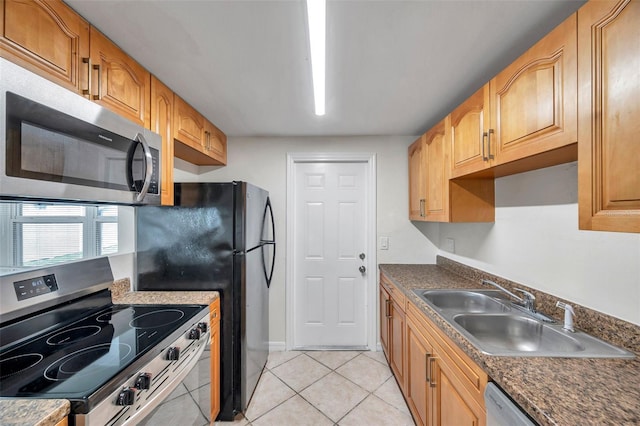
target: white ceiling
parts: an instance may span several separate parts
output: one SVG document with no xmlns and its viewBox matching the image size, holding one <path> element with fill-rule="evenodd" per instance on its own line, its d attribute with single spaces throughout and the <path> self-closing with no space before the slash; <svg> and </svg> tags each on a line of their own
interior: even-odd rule
<svg viewBox="0 0 640 426">
<path fill-rule="evenodd" d="M 237 0 L 64 0 L 72 7 L 230 136 L 389 135 L 414 135 L 421 134 L 580 6 L 583 0 L 423 0 L 403 1 L 327 0 L 327 114 L 321 118 L 314 115 L 306 25 L 306 8 L 303 0 L 276 1 L 272 0 L 243 1 Z"/>
</svg>

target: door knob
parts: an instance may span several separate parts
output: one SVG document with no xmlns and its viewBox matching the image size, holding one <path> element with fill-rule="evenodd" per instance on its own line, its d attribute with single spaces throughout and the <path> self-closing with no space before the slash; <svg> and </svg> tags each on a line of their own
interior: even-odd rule
<svg viewBox="0 0 640 426">
<path fill-rule="evenodd" d="M 359 269 L 360 272 L 364 274 L 366 271 L 366 267 L 364 266 L 360 266 Z"/>
<path fill-rule="evenodd" d="M 366 256 L 365 255 L 364 253 L 360 253 L 359 258 L 362 260 L 364 260 Z"/>
</svg>

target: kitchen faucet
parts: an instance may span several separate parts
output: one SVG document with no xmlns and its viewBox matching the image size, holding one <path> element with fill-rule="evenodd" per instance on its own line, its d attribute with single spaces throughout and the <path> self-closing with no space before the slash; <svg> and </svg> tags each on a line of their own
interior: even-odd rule
<svg viewBox="0 0 640 426">
<path fill-rule="evenodd" d="M 483 278 L 482 283 L 491 285 L 515 299 L 528 311 L 535 313 L 535 296 L 531 293 L 523 289 L 515 288 L 514 291 L 522 292 L 523 296 L 524 297 L 520 297 L 501 286 L 494 282 Z"/>
</svg>

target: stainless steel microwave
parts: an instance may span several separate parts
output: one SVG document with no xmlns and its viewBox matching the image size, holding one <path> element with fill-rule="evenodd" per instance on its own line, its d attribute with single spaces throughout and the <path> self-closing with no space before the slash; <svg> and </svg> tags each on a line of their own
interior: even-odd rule
<svg viewBox="0 0 640 426">
<path fill-rule="evenodd" d="M 136 205 L 143 204 L 160 205 L 162 152 L 160 136 L 86 99 L 0 57 L 0 113 L 0 136 L 2 143 L 0 154 L 0 198 L 16 200 L 63 201 Z"/>
</svg>

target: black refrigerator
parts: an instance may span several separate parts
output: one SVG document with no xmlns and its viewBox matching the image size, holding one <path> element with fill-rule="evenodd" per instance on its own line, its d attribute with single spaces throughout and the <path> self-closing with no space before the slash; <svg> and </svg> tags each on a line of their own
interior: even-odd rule
<svg viewBox="0 0 640 426">
<path fill-rule="evenodd" d="M 169 290 L 174 291 L 197 290 L 218 290 L 221 296 L 220 386 L 221 404 L 218 420 L 231 421 L 238 412 L 245 411 L 266 362 L 268 353 L 268 290 L 273 272 L 275 253 L 274 222 L 268 192 L 246 182 L 222 183 L 175 183 L 174 207 L 143 206 L 136 209 L 136 269 L 138 290 Z"/>
</svg>

